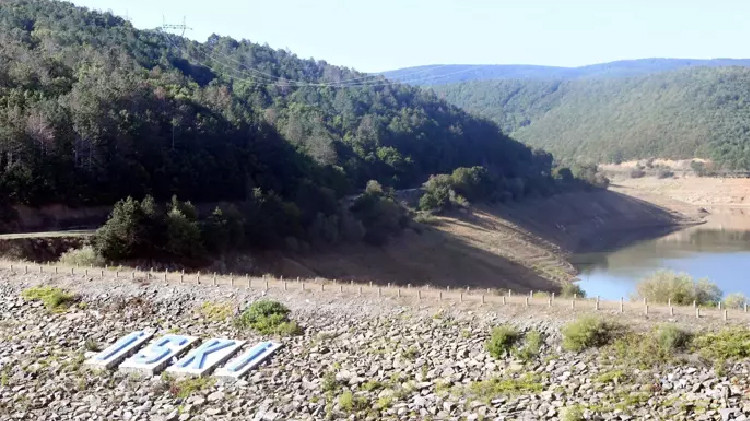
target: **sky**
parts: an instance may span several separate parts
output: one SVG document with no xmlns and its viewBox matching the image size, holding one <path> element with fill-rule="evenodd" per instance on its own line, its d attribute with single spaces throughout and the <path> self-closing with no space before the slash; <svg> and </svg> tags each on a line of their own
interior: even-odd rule
<svg viewBox="0 0 750 421">
<path fill-rule="evenodd" d="M 750 26 L 744 21 L 750 14 L 750 1 L 744 0 L 377 0 L 111 0 L 72 0 L 75 4 L 127 16 L 137 28 L 154 28 L 166 23 L 181 23 L 184 17 L 191 30 L 186 32 L 186 37 L 203 41 L 213 34 L 224 35 L 290 50 L 302 58 L 314 58 L 368 72 L 375 72 L 428 64 L 527 64 L 575 66 L 638 58 L 750 58 Z"/>
</svg>

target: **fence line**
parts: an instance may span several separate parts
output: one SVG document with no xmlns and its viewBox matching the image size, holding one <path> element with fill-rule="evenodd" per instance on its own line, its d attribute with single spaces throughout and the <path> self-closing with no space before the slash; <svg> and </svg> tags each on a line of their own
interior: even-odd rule
<svg viewBox="0 0 750 421">
<path fill-rule="evenodd" d="M 619 300 L 602 300 L 598 297 L 592 298 L 564 298 L 545 293 L 514 294 L 510 289 L 438 287 L 430 286 L 386 286 L 369 283 L 342 282 L 336 279 L 315 278 L 291 278 L 229 274 L 225 275 L 196 273 L 143 271 L 125 267 L 85 267 L 54 264 L 34 264 L 0 261 L 0 267 L 8 269 L 15 275 L 26 274 L 78 275 L 131 280 L 144 283 L 159 282 L 169 285 L 226 286 L 239 288 L 273 290 L 280 293 L 297 291 L 324 292 L 331 294 L 354 296 L 368 296 L 415 300 L 419 302 L 460 303 L 499 307 L 510 306 L 530 308 L 563 308 L 586 311 L 650 315 L 683 316 L 698 318 L 713 318 L 725 321 L 750 321 L 747 303 L 740 309 L 722 308 L 720 304 L 715 308 L 697 306 L 695 302 L 690 306 L 672 305 L 671 299 L 666 306 L 649 304 L 645 298 L 642 302 Z"/>
</svg>

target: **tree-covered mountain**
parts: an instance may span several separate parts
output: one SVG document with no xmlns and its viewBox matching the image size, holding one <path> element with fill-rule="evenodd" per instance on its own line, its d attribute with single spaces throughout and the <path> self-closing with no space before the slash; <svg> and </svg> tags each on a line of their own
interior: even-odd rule
<svg viewBox="0 0 750 421">
<path fill-rule="evenodd" d="M 409 67 L 382 73 L 389 79 L 417 85 L 431 86 L 473 81 L 499 79 L 553 79 L 566 80 L 590 77 L 620 77 L 646 75 L 692 67 L 707 67 L 750 66 L 750 60 L 742 59 L 724 59 L 702 60 L 680 59 L 655 59 L 648 59 L 620 61 L 576 67 L 547 66 L 535 65 L 468 65 L 464 64 L 438 65 L 429 65 Z"/>
<path fill-rule="evenodd" d="M 563 160 L 609 162 L 624 159 L 653 157 L 678 158 L 702 157 L 715 159 L 719 164 L 731 169 L 750 169 L 750 67 L 694 67 L 642 76 L 609 78 L 595 77 L 570 80 L 494 80 L 433 87 L 440 97 L 478 115 L 492 119 L 514 137 L 536 147 L 544 148 Z"/>
<path fill-rule="evenodd" d="M 342 224 L 337 199 L 363 189 L 368 180 L 377 180 L 386 188 L 418 187 L 434 173 L 448 173 L 459 167 L 483 166 L 513 198 L 550 185 L 551 155 L 533 150 L 503 134 L 495 123 L 474 116 L 419 88 L 398 84 L 319 61 L 298 59 L 294 54 L 249 42 L 214 36 L 202 44 L 152 30 L 137 30 L 120 17 L 94 12 L 63 2 L 40 0 L 7 0 L 0 2 L 0 192 L 3 202 L 26 203 L 111 204 L 130 195 L 138 199 L 148 194 L 163 202 L 174 196 L 196 202 L 234 201 L 247 204 L 244 217 L 257 229 L 274 232 L 275 237 L 306 237 L 312 228 Z"/>
</svg>

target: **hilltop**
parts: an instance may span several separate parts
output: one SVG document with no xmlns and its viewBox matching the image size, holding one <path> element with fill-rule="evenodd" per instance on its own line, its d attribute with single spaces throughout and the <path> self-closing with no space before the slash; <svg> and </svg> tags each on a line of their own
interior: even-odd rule
<svg viewBox="0 0 750 421">
<path fill-rule="evenodd" d="M 565 80 L 594 77 L 621 77 L 645 75 L 694 67 L 709 67 L 750 66 L 750 60 L 742 59 L 722 59 L 704 60 L 682 59 L 666 59 L 654 58 L 652 59 L 629 60 L 573 67 L 550 66 L 536 65 L 479 65 L 457 64 L 429 65 L 409 67 L 381 73 L 386 77 L 392 80 L 418 85 L 430 86 L 452 84 L 471 81 L 493 80 L 500 79 L 523 79 L 527 80 L 542 79 L 550 79 Z"/>
</svg>

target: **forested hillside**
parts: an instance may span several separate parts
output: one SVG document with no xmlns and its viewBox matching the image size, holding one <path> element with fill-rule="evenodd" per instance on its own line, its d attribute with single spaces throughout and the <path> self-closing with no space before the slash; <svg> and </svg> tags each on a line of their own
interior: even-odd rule
<svg viewBox="0 0 750 421">
<path fill-rule="evenodd" d="M 429 86 L 451 84 L 462 82 L 498 79 L 551 79 L 566 80 L 590 77 L 621 77 L 645 75 L 694 67 L 750 66 L 750 60 L 736 59 L 693 60 L 689 59 L 639 59 L 597 64 L 575 67 L 546 66 L 538 65 L 469 65 L 463 64 L 415 66 L 392 71 L 384 72 L 383 75 L 393 80 L 412 84 Z"/>
<path fill-rule="evenodd" d="M 699 67 L 635 77 L 603 78 L 587 78 L 567 81 L 559 80 L 498 80 L 432 87 L 439 95 L 451 103 L 493 120 L 514 137 L 531 145 L 544 148 L 562 160 L 608 162 L 622 159 L 655 157 L 676 158 L 705 157 L 714 159 L 722 166 L 732 169 L 750 169 L 750 68 L 736 67 Z"/>
<path fill-rule="evenodd" d="M 202 44 L 156 31 L 138 30 L 117 16 L 92 12 L 63 2 L 40 0 L 12 0 L 0 2 L 0 193 L 3 203 L 65 203 L 75 205 L 111 204 L 130 195 L 137 199 L 149 194 L 162 204 L 174 196 L 195 202 L 240 201 L 242 218 L 253 223 L 245 238 L 307 238 L 333 224 L 334 240 L 343 221 L 337 199 L 363 189 L 368 180 L 377 180 L 386 188 L 418 187 L 434 173 L 448 173 L 459 167 L 483 166 L 506 194 L 515 197 L 550 187 L 551 155 L 534 151 L 502 134 L 495 124 L 475 117 L 418 88 L 395 84 L 320 61 L 298 59 L 294 54 L 249 42 L 214 36 Z M 374 184 L 375 201 L 352 211 L 367 225 L 376 206 L 389 195 Z M 141 209 L 130 201 L 127 212 L 155 214 L 148 200 Z"/>
</svg>

